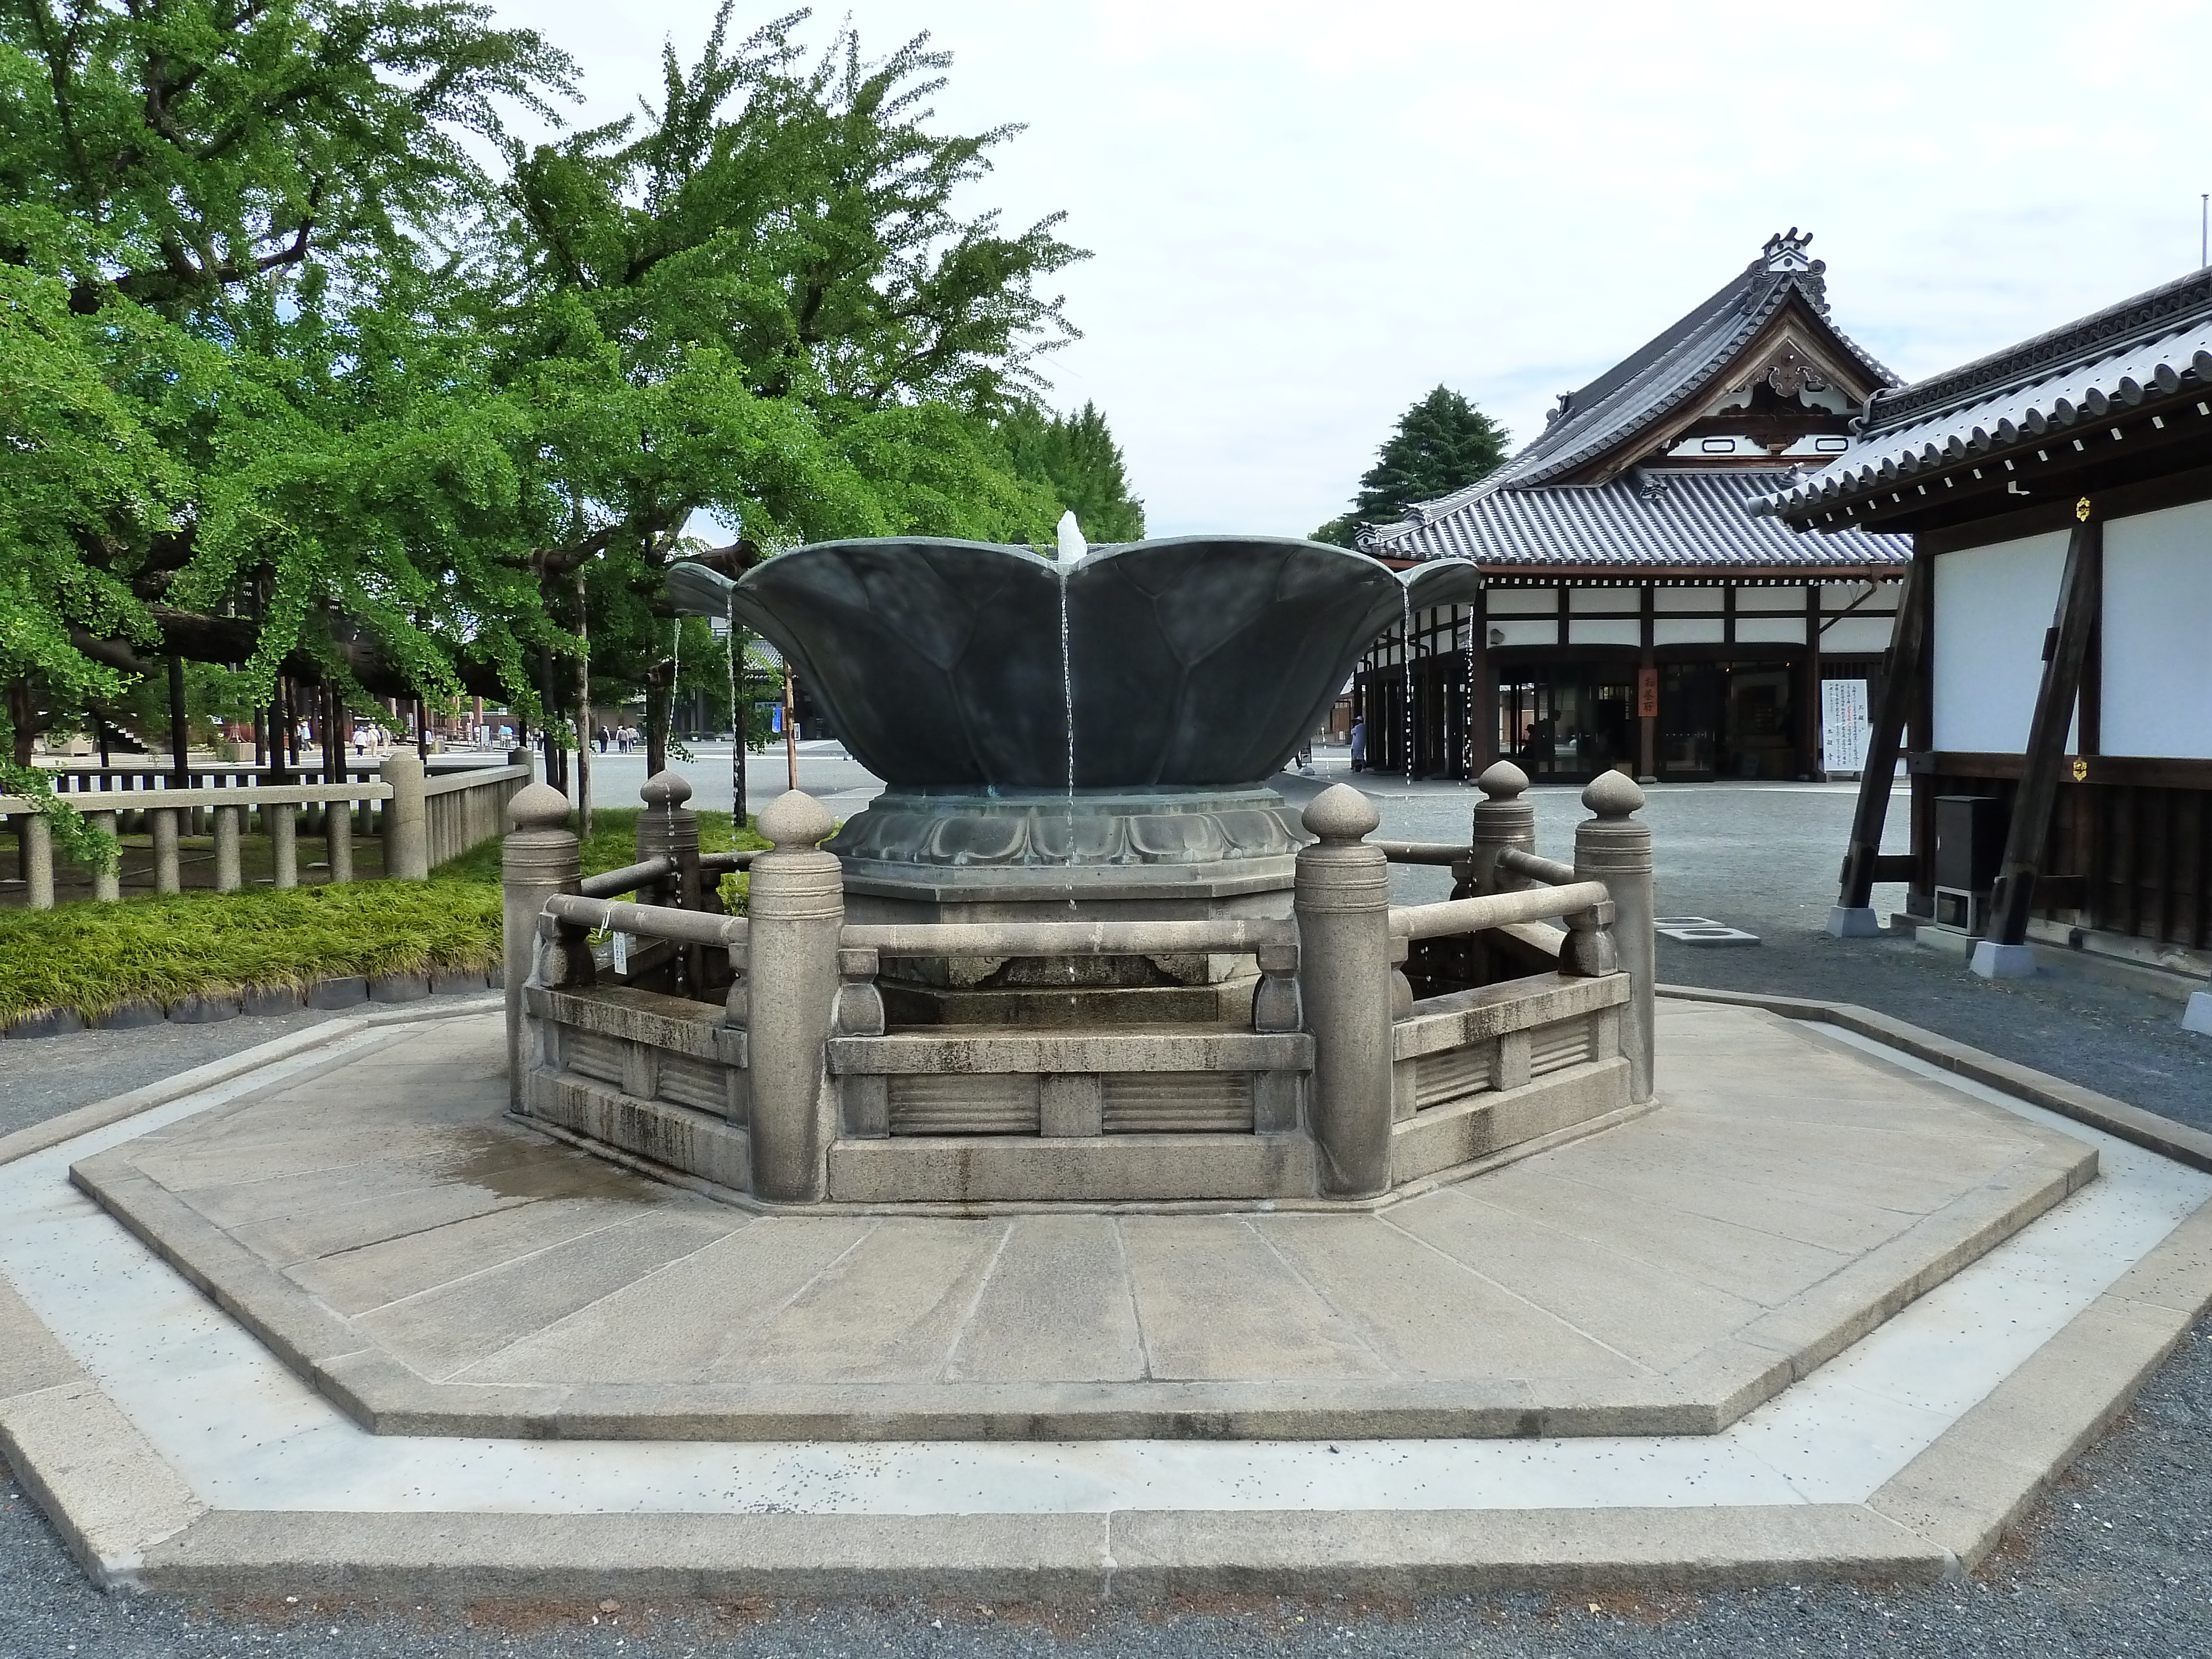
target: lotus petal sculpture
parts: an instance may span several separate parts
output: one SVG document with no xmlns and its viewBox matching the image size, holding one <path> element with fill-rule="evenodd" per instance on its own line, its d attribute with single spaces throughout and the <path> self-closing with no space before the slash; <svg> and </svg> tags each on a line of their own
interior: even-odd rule
<svg viewBox="0 0 2212 1659">
<path fill-rule="evenodd" d="M 736 617 L 783 651 L 853 755 L 896 790 L 987 794 L 1243 789 L 1263 783 L 1297 750 L 1340 690 L 1363 647 L 1406 609 L 1466 600 L 1481 583 L 1473 565 L 1452 562 L 1422 567 L 1403 580 L 1369 556 L 1295 538 L 1199 536 L 1097 548 L 1069 569 L 1019 547 L 927 538 L 850 540 L 805 546 L 765 562 L 732 585 L 700 567 L 674 566 L 669 591 L 680 610 Z"/>
</svg>

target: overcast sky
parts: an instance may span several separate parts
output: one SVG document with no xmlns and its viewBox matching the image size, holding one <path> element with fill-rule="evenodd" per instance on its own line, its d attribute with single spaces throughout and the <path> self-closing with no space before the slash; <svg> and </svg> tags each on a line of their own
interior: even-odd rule
<svg viewBox="0 0 2212 1659">
<path fill-rule="evenodd" d="M 1838 324 L 1908 380 L 1936 371 L 2179 275 L 2199 262 L 2199 192 L 2212 188 L 2212 125 L 2197 84 L 2212 53 L 2212 8 L 2168 3 L 1648 4 L 1307 3 L 1305 0 L 848 0 L 865 47 L 879 55 L 924 29 L 956 62 L 937 106 L 947 130 L 1026 123 L 972 199 L 1020 224 L 1064 209 L 1064 236 L 1094 254 L 1060 281 L 1083 338 L 1046 362 L 1060 407 L 1094 399 L 1110 418 L 1155 536 L 1210 530 L 1303 533 L 1340 512 L 1400 413 L 1439 381 L 1462 392 L 1526 440 L 1553 399 L 1624 356 L 1741 269 L 1770 233 L 1795 224 L 1814 231 Z M 585 65 L 589 119 L 616 114 L 655 88 L 662 40 L 690 59 L 714 15 L 706 0 L 494 0 L 503 20 L 539 27 Z M 820 40 L 845 10 L 831 5 L 806 27 Z"/>
</svg>

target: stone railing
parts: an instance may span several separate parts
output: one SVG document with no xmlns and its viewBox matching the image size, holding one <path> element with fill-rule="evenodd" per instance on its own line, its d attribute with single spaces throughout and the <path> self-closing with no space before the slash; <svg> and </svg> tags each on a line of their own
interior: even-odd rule
<svg viewBox="0 0 2212 1659">
<path fill-rule="evenodd" d="M 1213 1201 L 1373 1198 L 1420 1177 L 1603 1121 L 1650 1101 L 1650 842 L 1632 782 L 1593 784 L 1570 881 L 1534 884 L 1499 855 L 1500 813 L 1477 809 L 1475 842 L 1450 852 L 1486 890 L 1428 905 L 1394 908 L 1374 804 L 1348 787 L 1328 790 L 1307 809 L 1291 916 L 1160 921 L 982 922 L 900 926 L 847 924 L 839 860 L 817 847 L 834 825 L 818 801 L 787 793 L 760 815 L 771 849 L 751 859 L 749 916 L 719 915 L 675 780 L 653 780 L 636 865 L 583 883 L 562 795 L 536 785 L 514 799 L 506 856 L 512 1097 L 517 1111 L 577 1139 L 727 1194 L 773 1204 Z M 888 1030 L 878 973 L 890 957 L 1058 958 L 1182 952 L 1248 956 L 1257 968 L 1249 1022 L 1182 1025 Z M 1563 922 L 1537 971 L 1416 998 L 1401 965 L 1420 944 L 1486 939 Z M 616 974 L 595 933 L 641 940 Z M 1487 806 L 1528 811 L 1492 777 Z"/>
<path fill-rule="evenodd" d="M 212 832 L 216 890 L 234 891 L 242 885 L 240 840 L 256 823 L 270 842 L 273 885 L 288 889 L 299 884 L 297 841 L 301 811 L 313 813 L 325 842 L 330 881 L 351 882 L 356 811 L 378 808 L 388 878 L 425 880 L 432 868 L 502 834 L 507 804 L 532 775 L 526 754 L 503 765 L 479 766 L 428 775 L 413 750 L 400 750 L 383 761 L 374 781 L 266 784 L 249 769 L 220 769 L 206 775 L 231 779 L 228 787 L 175 787 L 173 775 L 109 769 L 112 776 L 133 776 L 149 787 L 63 790 L 63 798 L 96 827 L 114 834 L 142 828 L 151 840 L 153 887 L 161 895 L 182 890 L 181 841 L 204 818 Z M 0 815 L 16 833 L 19 871 L 31 908 L 49 908 L 56 902 L 51 828 L 33 798 L 0 795 Z M 94 869 L 91 896 L 98 901 L 120 898 L 120 868 Z"/>
</svg>

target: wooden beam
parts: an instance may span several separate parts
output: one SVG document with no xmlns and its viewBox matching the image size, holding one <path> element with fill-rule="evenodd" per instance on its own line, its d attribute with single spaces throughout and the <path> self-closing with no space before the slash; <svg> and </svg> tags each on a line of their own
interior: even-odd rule
<svg viewBox="0 0 2212 1659">
<path fill-rule="evenodd" d="M 1923 659 L 1922 641 L 1929 611 L 1933 585 L 1933 556 L 1917 553 L 1908 570 L 1886 659 L 1882 690 L 1869 738 L 1853 825 L 1842 869 L 1838 904 L 1842 908 L 1865 909 L 1870 905 L 1871 886 L 1876 878 L 1883 830 L 1908 711 L 1912 706 Z"/>
<path fill-rule="evenodd" d="M 2064 568 L 2051 647 L 2046 652 L 2021 785 L 2015 795 L 2004 856 L 1991 896 L 1989 939 L 2000 945 L 2022 945 L 2033 904 L 2038 863 L 2047 835 L 2068 734 L 2096 620 L 2101 580 L 2102 524 L 2086 495 L 2079 502 Z"/>
</svg>

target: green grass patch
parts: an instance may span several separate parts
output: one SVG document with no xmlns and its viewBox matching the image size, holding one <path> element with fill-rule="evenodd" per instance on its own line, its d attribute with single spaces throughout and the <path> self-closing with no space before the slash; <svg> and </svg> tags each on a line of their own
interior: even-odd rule
<svg viewBox="0 0 2212 1659">
<path fill-rule="evenodd" d="M 107 902 L 73 902 L 48 911 L 0 910 L 0 1024 L 46 1007 L 72 1007 L 88 1018 L 137 997 L 162 1001 L 251 986 L 307 986 L 324 977 L 394 973 L 486 970 L 501 957 L 501 845 L 495 840 L 438 869 L 428 883 L 383 881 L 222 894 L 202 892 Z M 633 863 L 639 809 L 595 812 L 594 833 L 581 848 L 585 874 L 598 873 Z M 739 838 L 727 813 L 700 813 L 702 851 L 767 845 L 747 823 Z M 726 880 L 724 896 L 743 908 L 743 877 Z"/>
</svg>

